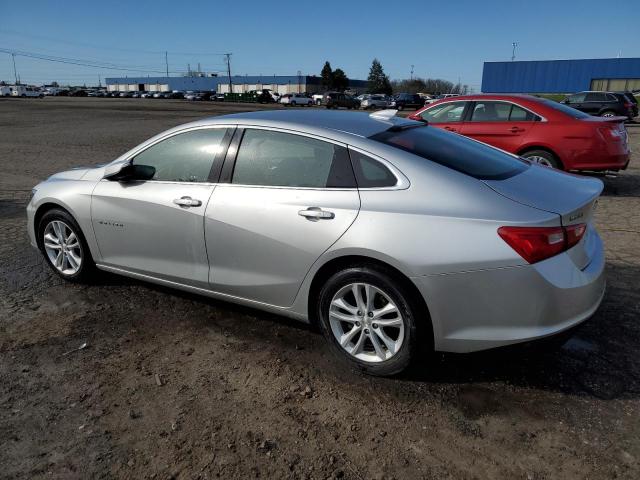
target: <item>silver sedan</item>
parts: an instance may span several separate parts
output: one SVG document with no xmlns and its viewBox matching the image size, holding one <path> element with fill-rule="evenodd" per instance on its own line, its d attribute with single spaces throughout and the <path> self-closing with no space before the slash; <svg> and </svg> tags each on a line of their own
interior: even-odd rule
<svg viewBox="0 0 640 480">
<path fill-rule="evenodd" d="M 27 208 L 30 240 L 57 274 L 70 281 L 83 281 L 103 270 L 258 308 L 319 325 L 333 351 L 348 363 L 374 375 L 393 375 L 405 369 L 420 349 L 459 352 L 468 352 L 536 339 L 563 331 L 589 318 L 599 306 L 605 289 L 603 244 L 593 225 L 593 212 L 603 186 L 598 179 L 583 178 L 533 164 L 479 142 L 417 122 L 395 117 L 392 110 L 372 114 L 323 111 L 262 111 L 204 119 L 169 130 L 137 146 L 109 164 L 59 173 L 36 186 Z"/>
</svg>

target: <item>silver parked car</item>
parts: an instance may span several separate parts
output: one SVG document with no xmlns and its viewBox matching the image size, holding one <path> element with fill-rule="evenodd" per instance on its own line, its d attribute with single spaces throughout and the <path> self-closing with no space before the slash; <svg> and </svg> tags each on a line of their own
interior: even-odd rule
<svg viewBox="0 0 640 480">
<path fill-rule="evenodd" d="M 387 376 L 405 369 L 420 347 L 442 351 L 468 352 L 540 338 L 566 330 L 590 317 L 600 304 L 605 289 L 603 244 L 592 223 L 593 210 L 603 187 L 600 180 L 575 176 L 530 163 L 482 143 L 414 121 L 395 117 L 392 110 L 372 114 L 299 110 L 243 113 L 200 120 L 171 129 L 139 145 L 107 165 L 61 172 L 36 186 L 27 208 L 29 237 L 56 273 L 70 281 L 87 280 L 99 269 L 242 304 L 318 324 L 335 353 L 368 373 Z"/>
<path fill-rule="evenodd" d="M 362 109 L 375 109 L 379 108 L 381 109 L 385 109 L 389 106 L 390 100 L 386 95 L 380 94 L 372 94 L 361 100 L 360 105 Z"/>
</svg>

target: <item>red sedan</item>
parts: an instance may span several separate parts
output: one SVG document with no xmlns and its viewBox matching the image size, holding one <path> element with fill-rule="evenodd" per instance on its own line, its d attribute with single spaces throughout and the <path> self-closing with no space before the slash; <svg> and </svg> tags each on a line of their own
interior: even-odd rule
<svg viewBox="0 0 640 480">
<path fill-rule="evenodd" d="M 447 98 L 431 104 L 412 114 L 409 118 L 426 121 L 431 125 L 464 135 L 526 158 L 532 161 L 565 170 L 608 171 L 626 169 L 630 158 L 627 135 L 623 117 L 595 117 L 553 101 L 526 95 L 496 95 L 482 94 Z"/>
</svg>

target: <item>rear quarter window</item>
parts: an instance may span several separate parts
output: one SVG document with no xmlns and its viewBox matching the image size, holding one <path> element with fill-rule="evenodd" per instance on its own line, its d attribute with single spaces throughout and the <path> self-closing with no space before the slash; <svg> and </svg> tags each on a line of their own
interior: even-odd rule
<svg viewBox="0 0 640 480">
<path fill-rule="evenodd" d="M 528 167 L 528 163 L 502 151 L 484 144 L 459 135 L 453 135 L 441 129 L 425 126 L 399 131 L 384 131 L 369 138 L 419 156 L 472 177 L 483 180 L 499 180 L 508 178 L 525 171 Z"/>
</svg>

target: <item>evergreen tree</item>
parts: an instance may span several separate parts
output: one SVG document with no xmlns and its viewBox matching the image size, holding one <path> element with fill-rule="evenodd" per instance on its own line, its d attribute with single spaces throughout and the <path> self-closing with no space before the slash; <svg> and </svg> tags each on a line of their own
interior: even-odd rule
<svg viewBox="0 0 640 480">
<path fill-rule="evenodd" d="M 338 68 L 333 72 L 333 76 L 332 89 L 339 91 L 343 91 L 347 89 L 349 85 L 349 81 L 348 78 L 343 70 Z"/>
<path fill-rule="evenodd" d="M 392 88 L 388 77 L 385 73 L 381 64 L 376 57 L 372 62 L 368 79 L 368 93 L 381 93 L 389 95 L 392 93 Z"/>
<path fill-rule="evenodd" d="M 331 89 L 333 85 L 333 81 L 334 73 L 329 62 L 327 60 L 322 68 L 321 75 L 321 81 L 322 87 L 326 90 Z"/>
</svg>

